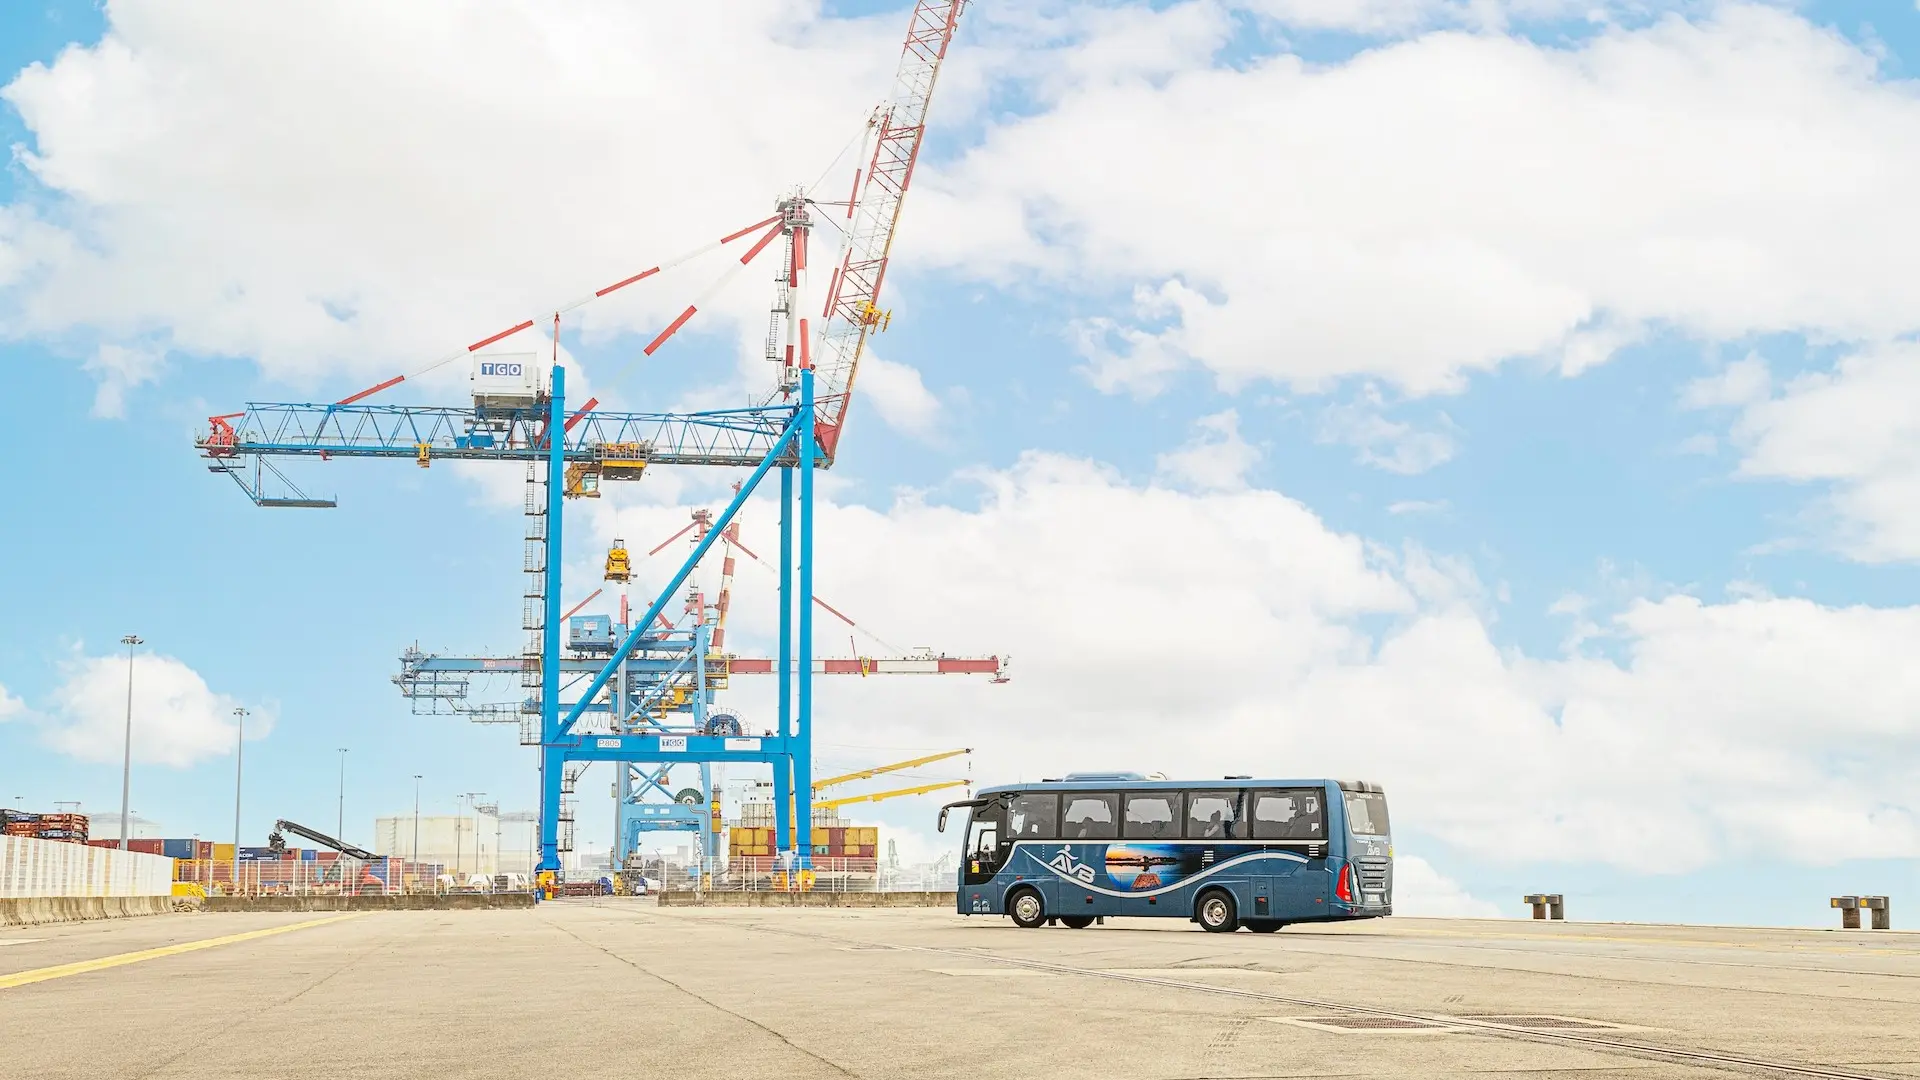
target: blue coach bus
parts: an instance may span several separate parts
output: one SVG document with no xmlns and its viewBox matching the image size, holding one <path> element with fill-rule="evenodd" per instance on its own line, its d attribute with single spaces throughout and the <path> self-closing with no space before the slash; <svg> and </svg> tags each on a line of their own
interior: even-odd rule
<svg viewBox="0 0 1920 1080">
<path fill-rule="evenodd" d="M 1056 920 L 1071 928 L 1085 928 L 1103 916 L 1162 916 L 1188 918 L 1211 932 L 1272 932 L 1290 923 L 1377 917 L 1392 913 L 1392 851 L 1385 794 L 1379 785 L 1357 781 L 1256 779 L 1242 776 L 1191 782 L 1148 780 L 1135 773 L 1076 773 L 1061 779 L 983 789 L 976 797 L 942 807 L 938 826 L 944 833 L 950 811 L 963 808 L 969 812 L 958 882 L 958 913 L 1008 915 L 1021 927 L 1034 928 Z"/>
</svg>

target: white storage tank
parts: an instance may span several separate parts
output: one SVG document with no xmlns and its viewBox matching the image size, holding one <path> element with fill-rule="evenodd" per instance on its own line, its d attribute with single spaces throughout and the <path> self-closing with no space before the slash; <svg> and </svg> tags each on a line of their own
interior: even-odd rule
<svg viewBox="0 0 1920 1080">
<path fill-rule="evenodd" d="M 546 370 L 536 352 L 512 353 L 475 353 L 471 378 L 472 393 L 475 407 L 485 409 L 527 409 L 535 406 L 545 391 Z"/>
</svg>

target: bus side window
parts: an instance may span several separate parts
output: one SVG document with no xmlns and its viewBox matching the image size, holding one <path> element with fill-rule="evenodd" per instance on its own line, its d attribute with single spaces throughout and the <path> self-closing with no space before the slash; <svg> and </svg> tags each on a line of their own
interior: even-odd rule
<svg viewBox="0 0 1920 1080">
<path fill-rule="evenodd" d="M 1064 825 L 1061 838 L 1068 840 L 1104 840 L 1117 838 L 1117 795 L 1110 793 L 1071 792 L 1064 795 L 1065 811 L 1063 815 Z"/>
<path fill-rule="evenodd" d="M 1290 839 L 1303 840 L 1324 840 L 1326 836 L 1324 801 L 1322 792 L 1315 790 L 1303 790 L 1290 793 L 1296 797 L 1297 812 L 1293 823 L 1293 833 Z"/>
<path fill-rule="evenodd" d="M 1188 795 L 1185 834 L 1187 839 L 1222 840 L 1230 838 L 1234 833 L 1237 793 L 1228 791 L 1200 791 Z"/>
<path fill-rule="evenodd" d="M 1130 839 L 1151 839 L 1174 838 L 1179 835 L 1180 795 L 1176 792 L 1131 793 L 1124 797 L 1125 813 L 1124 837 Z"/>
<path fill-rule="evenodd" d="M 1058 836 L 1058 799 L 1054 794 L 1020 794 L 1011 800 L 1009 811 L 1010 838 L 1014 840 L 1031 839 L 1052 839 Z"/>
<path fill-rule="evenodd" d="M 1253 792 L 1252 833 L 1254 839 L 1289 840 L 1325 840 L 1325 816 L 1321 792 L 1309 790 L 1263 791 Z"/>
</svg>

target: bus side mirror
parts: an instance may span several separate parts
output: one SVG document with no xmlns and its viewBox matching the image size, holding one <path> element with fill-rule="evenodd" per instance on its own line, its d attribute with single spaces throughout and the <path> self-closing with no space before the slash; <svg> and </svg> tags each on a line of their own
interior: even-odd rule
<svg viewBox="0 0 1920 1080">
<path fill-rule="evenodd" d="M 943 806 L 939 812 L 937 824 L 937 832 L 944 833 L 947 823 L 950 807 Z"/>
</svg>

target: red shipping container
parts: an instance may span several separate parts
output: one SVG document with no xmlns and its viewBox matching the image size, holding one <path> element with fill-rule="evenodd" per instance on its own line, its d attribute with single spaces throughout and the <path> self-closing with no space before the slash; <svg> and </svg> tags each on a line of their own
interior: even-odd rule
<svg viewBox="0 0 1920 1080">
<path fill-rule="evenodd" d="M 162 841 L 157 839 L 130 839 L 126 848 L 131 852 L 158 855 L 162 854 Z"/>
</svg>

